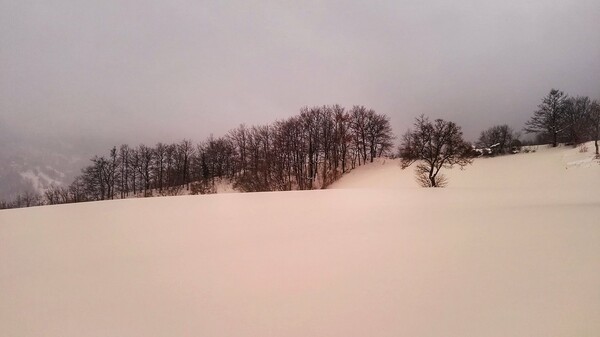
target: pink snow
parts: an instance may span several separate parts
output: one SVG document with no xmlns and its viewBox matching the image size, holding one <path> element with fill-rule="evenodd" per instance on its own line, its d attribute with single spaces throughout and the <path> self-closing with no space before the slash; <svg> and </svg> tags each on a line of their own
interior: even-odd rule
<svg viewBox="0 0 600 337">
<path fill-rule="evenodd" d="M 594 156 L 568 147 L 479 160 L 465 170 L 447 171 L 450 186 L 445 189 L 418 189 L 410 170 L 401 171 L 396 160 L 381 161 L 356 170 L 325 191 L 230 194 L 133 199 L 0 211 L 0 336 L 78 337 L 83 336 L 339 336 L 474 336 L 592 336 L 600 334 L 600 165 L 566 167 L 568 163 Z"/>
</svg>

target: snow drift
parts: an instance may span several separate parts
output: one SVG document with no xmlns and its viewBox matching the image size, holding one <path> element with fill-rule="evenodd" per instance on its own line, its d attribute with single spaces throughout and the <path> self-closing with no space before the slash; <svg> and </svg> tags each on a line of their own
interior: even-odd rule
<svg viewBox="0 0 600 337">
<path fill-rule="evenodd" d="M 588 336 L 600 334 L 600 168 L 596 165 L 567 165 L 592 156 L 563 147 L 498 158 L 480 159 L 465 171 L 451 170 L 449 189 L 418 189 L 410 171 L 401 171 L 395 161 L 378 162 L 351 173 L 327 191 L 232 194 L 120 200 L 0 211 L 0 336 L 424 336 Z"/>
</svg>

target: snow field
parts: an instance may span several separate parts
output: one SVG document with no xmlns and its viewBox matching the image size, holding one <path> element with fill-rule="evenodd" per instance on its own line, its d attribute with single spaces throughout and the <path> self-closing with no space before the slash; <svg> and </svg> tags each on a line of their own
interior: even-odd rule
<svg viewBox="0 0 600 337">
<path fill-rule="evenodd" d="M 11 336 L 462 336 L 591 336 L 600 334 L 600 168 L 593 165 L 567 167 L 569 163 L 592 156 L 567 147 L 497 158 L 481 159 L 464 171 L 449 170 L 450 186 L 445 189 L 418 189 L 410 171 L 401 171 L 394 160 L 359 168 L 335 184 L 332 190 L 144 198 L 0 211 L 0 336 Z"/>
</svg>

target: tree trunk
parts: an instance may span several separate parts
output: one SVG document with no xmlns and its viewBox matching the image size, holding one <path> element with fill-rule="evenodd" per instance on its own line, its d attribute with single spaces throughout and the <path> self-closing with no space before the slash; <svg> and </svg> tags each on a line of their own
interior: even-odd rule
<svg viewBox="0 0 600 337">
<path fill-rule="evenodd" d="M 431 183 L 431 187 L 437 187 L 436 180 L 436 174 L 434 174 L 434 167 L 435 166 L 431 165 L 429 173 L 429 178 Z"/>
</svg>

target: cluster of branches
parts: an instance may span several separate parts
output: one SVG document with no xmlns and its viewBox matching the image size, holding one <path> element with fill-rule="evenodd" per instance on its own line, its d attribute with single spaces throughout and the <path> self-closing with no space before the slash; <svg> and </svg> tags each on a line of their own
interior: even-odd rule
<svg viewBox="0 0 600 337">
<path fill-rule="evenodd" d="M 402 170 L 416 162 L 417 166 L 415 171 L 417 182 L 424 187 L 443 187 L 447 185 L 447 178 L 440 172 L 442 168 L 451 168 L 456 165 L 462 168 L 472 162 L 472 148 L 470 144 L 463 140 L 461 128 L 453 122 L 441 119 L 437 119 L 432 122 L 422 114 L 420 117 L 416 118 L 413 129 L 406 132 L 403 137 L 398 153 L 401 160 Z"/>
<path fill-rule="evenodd" d="M 31 191 L 26 191 L 26 192 L 19 194 L 11 201 L 4 201 L 0 200 L 0 209 L 21 208 L 26 207 L 30 207 L 44 205 L 44 201 L 43 197 L 39 194 Z"/>
<path fill-rule="evenodd" d="M 239 191 L 274 191 L 323 188 L 340 178 L 345 172 L 389 153 L 393 146 L 393 136 L 389 118 L 363 106 L 355 106 L 348 110 L 338 105 L 302 108 L 298 115 L 267 125 L 249 127 L 241 125 L 219 138 L 210 137 L 196 146 L 189 139 L 173 144 L 158 143 L 153 147 L 142 145 L 135 147 L 124 145 L 112 148 L 107 156 L 96 156 L 91 159 L 91 163 L 73 183 L 66 187 L 51 187 L 39 199 L 39 204 L 54 204 L 123 198 L 131 196 L 177 195 L 185 188 L 193 194 L 214 192 L 216 183 L 222 179 L 228 179 Z M 23 202 L 4 206 L 25 207 Z"/>
<path fill-rule="evenodd" d="M 242 126 L 230 132 L 228 137 L 234 148 L 233 153 L 236 166 L 231 177 L 236 188 L 243 191 L 263 191 L 323 188 L 338 179 L 341 175 L 349 170 L 387 154 L 393 147 L 393 136 L 388 117 L 361 106 L 355 106 L 349 111 L 338 105 L 302 109 L 299 115 L 275 123 L 269 126 L 255 127 L 248 129 Z"/>
<path fill-rule="evenodd" d="M 494 155 L 510 153 L 511 149 L 516 148 L 520 148 L 521 144 L 519 133 L 515 132 L 508 125 L 504 124 L 502 125 L 495 125 L 481 132 L 481 133 L 476 144 L 480 149 L 478 150 L 484 149 L 490 152 L 486 153 L 480 153 L 484 155 Z"/>
<path fill-rule="evenodd" d="M 600 137 L 600 103 L 585 96 L 580 96 L 570 97 L 562 91 L 556 89 L 552 89 L 547 96 L 545 96 L 530 120 L 526 122 L 525 131 L 529 133 L 536 133 L 544 140 L 550 141 L 555 148 L 560 142 L 576 145 L 588 141 L 595 140 L 596 154 L 599 154 L 598 138 Z"/>
</svg>

